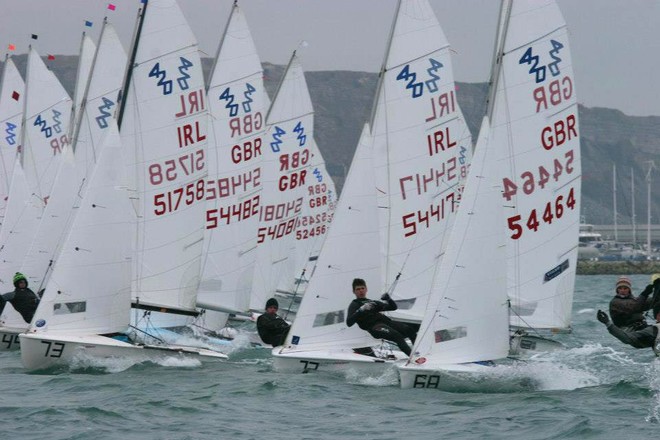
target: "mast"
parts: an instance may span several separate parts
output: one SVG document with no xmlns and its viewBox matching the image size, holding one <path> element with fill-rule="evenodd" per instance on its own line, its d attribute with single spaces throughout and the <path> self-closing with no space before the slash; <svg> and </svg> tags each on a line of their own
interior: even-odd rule
<svg viewBox="0 0 660 440">
<path fill-rule="evenodd" d="M 631 218 L 632 226 L 632 245 L 636 244 L 636 224 L 635 205 L 635 201 L 634 178 L 634 171 L 632 167 L 631 168 L 631 184 L 632 206 L 632 214 Z"/>
<path fill-rule="evenodd" d="M 282 77 L 279 83 L 268 111 L 265 118 L 266 124 L 268 124 L 269 117 L 271 112 L 273 108 L 273 103 L 275 103 L 277 99 L 279 93 L 289 70 L 296 56 L 296 50 L 294 50 L 286 67 Z"/>
<path fill-rule="evenodd" d="M 493 53 L 489 86 L 489 91 L 487 99 L 487 115 L 489 123 L 492 127 L 492 119 L 495 101 L 495 96 L 501 70 L 503 53 L 511 10 L 511 0 L 502 0 L 496 38 Z"/>
<path fill-rule="evenodd" d="M 238 0 L 234 0 L 234 2 L 225 27 L 219 43 L 213 63 L 210 72 L 207 79 L 206 90 L 207 94 L 210 87 L 210 83 L 212 79 L 212 76 L 215 71 L 223 44 L 230 24 L 235 12 L 238 7 Z"/>
<path fill-rule="evenodd" d="M 82 34 L 79 52 L 79 58 L 78 67 L 76 75 L 76 79 L 74 84 L 76 85 L 74 93 L 78 91 L 77 86 L 81 78 L 82 63 L 84 62 L 83 57 L 83 50 L 85 42 L 86 32 L 83 30 Z M 74 94 L 72 107 L 71 110 L 71 115 L 70 119 L 73 123 L 69 125 L 69 133 L 68 133 L 70 141 L 72 141 L 73 133 L 76 129 L 75 123 L 78 119 L 76 116 L 79 112 L 76 106 L 79 97 Z M 71 142 L 72 147 L 75 152 L 75 148 Z M 87 84 L 85 89 L 87 91 Z M 91 70 L 90 73 L 91 76 Z"/>
<path fill-rule="evenodd" d="M 117 115 L 117 120 L 118 128 L 121 129 L 121 127 L 126 101 L 126 97 L 128 94 L 128 90 L 130 86 L 130 82 L 132 77 L 133 67 L 137 53 L 138 48 L 139 38 L 143 24 L 146 11 L 149 3 L 145 2 L 143 8 L 139 9 L 138 14 L 138 19 L 133 38 L 133 43 L 130 57 L 127 66 L 127 70 L 122 88 L 120 92 L 120 97 L 121 101 L 118 114 Z"/>
<path fill-rule="evenodd" d="M 80 101 L 80 109 L 72 109 L 72 118 L 73 124 L 71 125 L 72 131 L 69 136 L 70 142 L 74 152 L 76 151 L 76 146 L 81 127 L 84 112 L 87 102 L 91 79 L 95 69 L 100 46 L 104 35 L 107 23 L 107 17 L 104 17 L 103 23 L 99 39 L 99 43 L 94 54 L 94 55 L 82 98 Z M 83 41 L 85 36 L 83 31 Z M 81 73 L 79 68 L 78 75 Z M 79 81 L 80 77 L 76 80 Z"/>
<path fill-rule="evenodd" d="M 617 205 L 616 194 L 617 190 L 616 179 L 616 162 L 613 165 L 613 208 L 614 214 L 613 212 L 614 230 L 614 238 L 615 242 L 618 242 L 618 234 L 617 211 Z"/>
<path fill-rule="evenodd" d="M 372 105 L 371 115 L 369 119 L 369 126 L 370 130 L 373 130 L 374 121 L 375 117 L 375 113 L 377 106 L 380 92 L 384 81 L 384 77 L 391 47 L 391 43 L 393 38 L 394 30 L 396 25 L 399 12 L 401 5 L 401 0 L 398 0 L 388 38 L 382 65 L 379 73 L 379 77 L 375 95 Z"/>
<path fill-rule="evenodd" d="M 651 183 L 652 179 L 651 177 L 653 169 L 655 169 L 654 161 L 650 160 L 647 163 L 649 164 L 649 168 L 646 176 L 647 188 L 647 250 L 647 257 L 651 257 Z"/>
</svg>

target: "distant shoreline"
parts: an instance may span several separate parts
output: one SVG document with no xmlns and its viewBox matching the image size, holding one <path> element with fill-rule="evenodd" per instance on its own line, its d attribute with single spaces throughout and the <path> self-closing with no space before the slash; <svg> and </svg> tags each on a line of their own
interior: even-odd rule
<svg viewBox="0 0 660 440">
<path fill-rule="evenodd" d="M 660 273 L 660 261 L 635 261 L 631 260 L 617 261 L 593 261 L 581 260 L 577 262 L 577 274 L 582 275 L 597 275 L 610 274 L 614 275 L 631 274 L 649 274 Z"/>
</svg>

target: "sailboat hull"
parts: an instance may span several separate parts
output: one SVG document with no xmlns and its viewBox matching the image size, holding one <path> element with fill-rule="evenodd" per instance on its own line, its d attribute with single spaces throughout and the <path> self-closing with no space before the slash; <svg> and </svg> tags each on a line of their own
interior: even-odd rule
<svg viewBox="0 0 660 440">
<path fill-rule="evenodd" d="M 317 350 L 285 352 L 283 347 L 276 347 L 272 350 L 273 358 L 273 367 L 276 371 L 284 373 L 307 373 L 312 371 L 339 372 L 355 371 L 362 374 L 378 375 L 398 364 L 402 364 L 407 358 L 403 353 L 395 352 L 386 358 L 376 357 L 358 354 L 350 351 L 331 350 Z"/>
<path fill-rule="evenodd" d="M 20 334 L 21 357 L 23 364 L 28 370 L 39 370 L 54 367 L 68 366 L 83 358 L 104 359 L 132 359 L 136 362 L 155 361 L 162 360 L 167 357 L 177 356 L 197 358 L 201 360 L 223 360 L 228 359 L 226 355 L 206 349 L 176 346 L 169 345 L 164 347 L 149 345 L 136 345 L 107 337 L 96 335 L 84 335 L 78 336 L 41 333 Z"/>
<path fill-rule="evenodd" d="M 0 327 L 0 352 L 7 351 L 14 351 L 19 349 L 20 347 L 19 335 L 27 330 L 27 325 L 25 328 L 5 327 Z"/>
<path fill-rule="evenodd" d="M 509 356 L 516 357 L 529 357 L 541 353 L 566 349 L 565 345 L 558 341 L 548 338 L 542 336 L 532 335 L 526 333 L 514 332 L 510 338 L 510 345 Z"/>
<path fill-rule="evenodd" d="M 440 389 L 444 390 L 461 389 L 465 389 L 479 382 L 478 378 L 488 375 L 493 369 L 492 364 L 472 363 L 464 364 L 420 365 L 414 364 L 402 365 L 398 367 L 400 380 L 401 389 L 421 388 Z"/>
</svg>

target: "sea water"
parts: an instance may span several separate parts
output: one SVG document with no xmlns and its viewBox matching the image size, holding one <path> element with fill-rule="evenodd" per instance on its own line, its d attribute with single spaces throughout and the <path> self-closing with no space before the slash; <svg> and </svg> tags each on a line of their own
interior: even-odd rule
<svg viewBox="0 0 660 440">
<path fill-rule="evenodd" d="M 0 439 L 140 439 L 395 439 L 414 438 L 488 439 L 657 438 L 660 427 L 660 364 L 650 349 L 636 350 L 615 340 L 595 318 L 597 308 L 606 309 L 614 291 L 615 276 L 578 276 L 573 307 L 573 333 L 558 337 L 568 348 L 564 351 L 540 355 L 529 361 L 494 368 L 491 377 L 475 386 L 450 392 L 424 389 L 400 390 L 396 371 L 388 371 L 378 378 L 366 378 L 347 370 L 346 374 L 280 374 L 273 371 L 269 350 L 249 347 L 246 343 L 231 353 L 229 361 L 209 363 L 171 358 L 160 364 L 134 364 L 128 361 L 83 360 L 72 369 L 32 373 L 23 370 L 18 352 L 0 352 Z M 632 275 L 634 293 L 640 292 L 649 281 L 649 275 Z"/>
</svg>

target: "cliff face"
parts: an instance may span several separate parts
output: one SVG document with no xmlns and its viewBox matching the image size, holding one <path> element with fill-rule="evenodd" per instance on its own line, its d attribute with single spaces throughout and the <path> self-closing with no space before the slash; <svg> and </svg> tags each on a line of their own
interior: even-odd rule
<svg viewBox="0 0 660 440">
<path fill-rule="evenodd" d="M 631 175 L 634 180 L 636 221 L 639 225 L 647 222 L 647 187 L 646 178 L 650 161 L 656 160 L 660 169 L 660 117 L 638 117 L 628 116 L 617 110 L 579 106 L 580 129 L 582 137 L 583 200 L 582 212 L 589 223 L 600 224 L 613 224 L 612 169 L 616 163 L 617 173 L 617 205 L 619 224 L 630 223 L 632 204 Z M 362 127 L 370 116 L 378 77 L 376 73 L 345 71 L 323 71 L 319 72 L 308 72 L 306 76 L 315 108 L 315 137 L 326 161 L 328 171 L 341 191 Z M 487 83 L 458 83 L 457 97 L 475 141 L 477 137 L 480 122 L 486 110 Z M 46 62 L 71 94 L 76 78 L 77 56 L 57 56 L 55 60 Z M 284 66 L 264 63 L 264 77 L 267 91 L 272 97 L 284 72 Z M 660 223 L 660 191 L 652 189 L 651 215 L 653 223 Z M 26 57 L 22 55 L 14 58 L 20 71 L 24 73 Z M 211 59 L 204 59 L 207 77 L 212 63 Z M 660 172 L 656 171 L 652 176 L 654 182 L 660 182 Z"/>
</svg>

